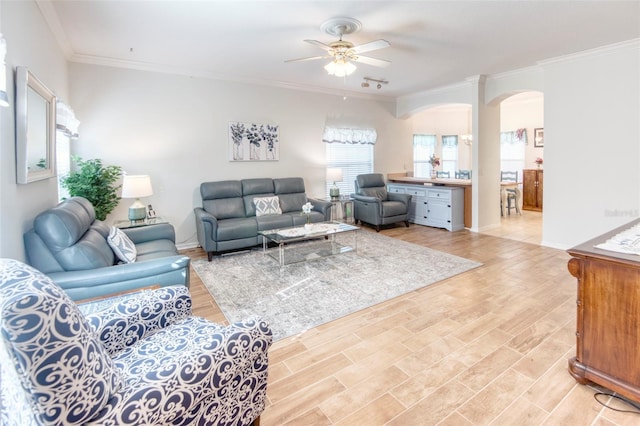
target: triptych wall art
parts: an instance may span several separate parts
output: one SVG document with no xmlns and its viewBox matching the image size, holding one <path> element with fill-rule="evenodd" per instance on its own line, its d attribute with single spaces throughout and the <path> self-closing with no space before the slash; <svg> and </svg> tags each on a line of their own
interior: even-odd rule
<svg viewBox="0 0 640 426">
<path fill-rule="evenodd" d="M 275 161 L 279 160 L 279 125 L 235 122 L 229 124 L 229 161 Z"/>
</svg>

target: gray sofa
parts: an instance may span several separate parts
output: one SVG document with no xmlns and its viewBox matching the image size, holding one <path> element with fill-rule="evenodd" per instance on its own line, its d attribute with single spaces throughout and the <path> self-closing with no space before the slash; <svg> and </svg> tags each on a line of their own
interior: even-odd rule
<svg viewBox="0 0 640 426">
<path fill-rule="evenodd" d="M 302 214 L 302 206 L 308 201 L 314 206 L 309 218 L 313 222 L 322 222 L 331 220 L 331 202 L 307 198 L 303 178 L 294 177 L 292 178 L 263 178 L 209 182 L 204 182 L 199 186 L 202 199 L 202 207 L 194 208 L 198 242 L 207 253 L 210 262 L 215 253 L 254 246 L 262 243 L 262 239 L 258 235 L 258 231 L 303 225 L 306 221 L 306 216 Z M 256 209 L 254 198 L 270 197 L 277 196 L 282 213 L 256 216 Z"/>
<path fill-rule="evenodd" d="M 47 275 L 68 293 L 73 300 L 86 299 L 133 290 L 152 285 L 166 286 L 180 284 L 189 287 L 189 258 L 178 254 L 175 244 L 175 229 L 168 223 L 122 230 L 136 246 L 137 258 L 133 263 L 118 264 L 118 259 L 107 241 L 110 229 L 106 223 L 95 219 L 95 212 L 91 203 L 83 197 L 73 197 L 38 215 L 34 220 L 33 228 L 23 235 L 28 262 L 34 267 Z"/>
</svg>

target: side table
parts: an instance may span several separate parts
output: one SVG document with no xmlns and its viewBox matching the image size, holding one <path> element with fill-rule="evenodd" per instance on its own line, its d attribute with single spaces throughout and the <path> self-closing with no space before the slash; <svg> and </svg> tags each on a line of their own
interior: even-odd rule
<svg viewBox="0 0 640 426">
<path fill-rule="evenodd" d="M 155 218 L 146 218 L 142 220 L 133 221 L 129 220 L 118 220 L 114 222 L 114 226 L 121 229 L 140 227 L 153 225 L 165 223 L 170 223 L 161 217 L 157 217 Z"/>
<path fill-rule="evenodd" d="M 353 208 L 353 199 L 349 197 L 345 197 L 338 199 L 328 199 L 332 204 L 332 220 L 341 221 L 347 223 L 354 223 Z"/>
</svg>

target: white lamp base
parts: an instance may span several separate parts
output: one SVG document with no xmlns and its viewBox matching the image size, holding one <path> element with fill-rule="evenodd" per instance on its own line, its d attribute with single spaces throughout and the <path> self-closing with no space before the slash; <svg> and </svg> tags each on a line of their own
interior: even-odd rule
<svg viewBox="0 0 640 426">
<path fill-rule="evenodd" d="M 129 211 L 128 216 L 129 220 L 134 221 L 144 220 L 146 217 L 146 207 L 139 199 L 135 199 L 137 200 L 129 207 Z"/>
</svg>

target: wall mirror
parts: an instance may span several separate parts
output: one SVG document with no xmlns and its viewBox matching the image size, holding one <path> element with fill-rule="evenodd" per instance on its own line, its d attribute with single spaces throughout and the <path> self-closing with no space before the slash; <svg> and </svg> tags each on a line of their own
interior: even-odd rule
<svg viewBox="0 0 640 426">
<path fill-rule="evenodd" d="M 17 67 L 16 72 L 16 163 L 17 183 L 25 184 L 35 181 L 55 177 L 55 138 L 56 116 L 56 96 L 25 67 Z"/>
</svg>

